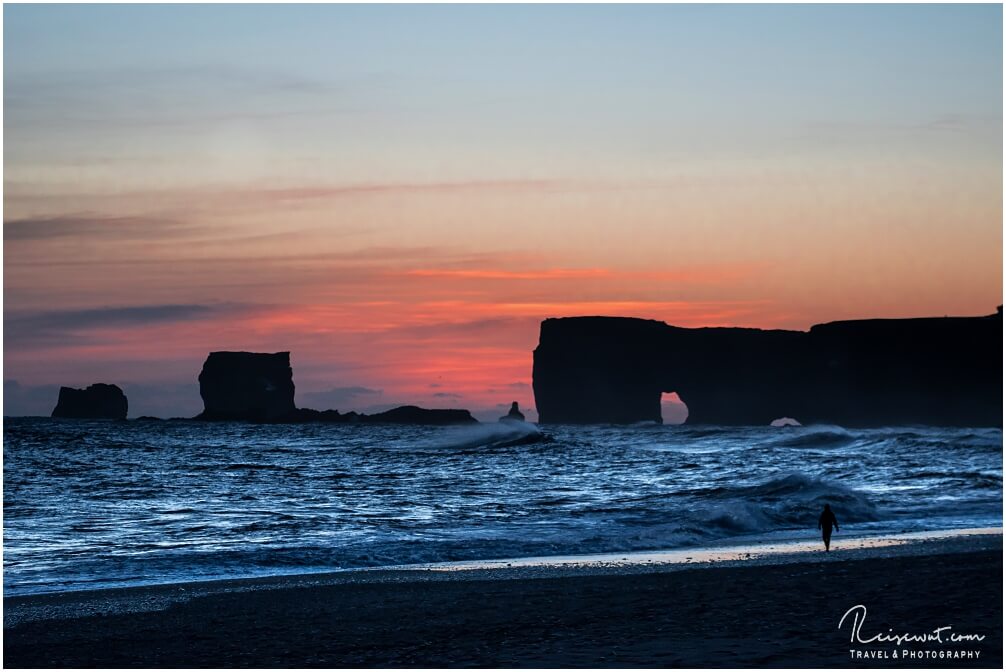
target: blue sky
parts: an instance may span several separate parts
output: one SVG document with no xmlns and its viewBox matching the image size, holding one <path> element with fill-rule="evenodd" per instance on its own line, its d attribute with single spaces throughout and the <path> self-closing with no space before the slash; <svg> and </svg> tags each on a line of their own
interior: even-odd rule
<svg viewBox="0 0 1006 672">
<path fill-rule="evenodd" d="M 143 150 L 171 154 L 179 135 L 202 131 L 221 120 L 249 120 L 267 129 L 273 156 L 290 164 L 317 149 L 354 152 L 392 151 L 396 160 L 339 168 L 347 177 L 370 178 L 369 171 L 438 175 L 469 174 L 487 153 L 491 169 L 528 173 L 556 170 L 619 174 L 620 162 L 656 170 L 669 153 L 697 158 L 834 151 L 833 140 L 800 131 L 815 125 L 849 126 L 840 141 L 858 143 L 865 152 L 881 127 L 909 127 L 956 120 L 993 121 L 1001 105 L 1001 6 L 948 6 L 344 6 L 14 5 L 5 7 L 5 68 L 8 141 L 14 156 L 25 161 L 72 160 L 89 151 L 126 155 Z M 581 159 L 607 159 L 608 168 L 578 168 Z M 545 156 L 541 168 L 527 165 L 543 148 L 563 156 Z M 157 137 L 140 139 L 153 127 Z"/>
</svg>

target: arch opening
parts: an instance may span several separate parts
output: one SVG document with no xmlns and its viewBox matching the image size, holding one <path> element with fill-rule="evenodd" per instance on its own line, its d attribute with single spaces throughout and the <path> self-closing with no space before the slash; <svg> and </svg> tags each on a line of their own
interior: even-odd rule
<svg viewBox="0 0 1006 672">
<path fill-rule="evenodd" d="M 782 416 L 784 417 L 777 418 L 771 421 L 770 426 L 775 427 L 802 426 L 802 423 L 795 419 L 787 416 Z"/>
<path fill-rule="evenodd" d="M 663 424 L 673 425 L 684 424 L 688 416 L 688 407 L 676 392 L 664 392 L 661 398 L 661 415 Z"/>
</svg>

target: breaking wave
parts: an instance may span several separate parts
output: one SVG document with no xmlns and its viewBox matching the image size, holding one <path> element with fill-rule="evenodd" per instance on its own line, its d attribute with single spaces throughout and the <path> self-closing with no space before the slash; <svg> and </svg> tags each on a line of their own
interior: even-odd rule
<svg viewBox="0 0 1006 672">
<path fill-rule="evenodd" d="M 466 425 L 442 430 L 442 434 L 438 435 L 427 441 L 417 443 L 418 448 L 447 450 L 452 449 L 495 448 L 522 445 L 546 440 L 546 435 L 534 424 L 526 422 L 509 421 L 505 422 Z"/>
<path fill-rule="evenodd" d="M 705 521 L 729 531 L 744 533 L 813 526 L 824 505 L 829 503 L 835 510 L 843 512 L 840 522 L 855 523 L 879 520 L 877 507 L 866 494 L 840 484 L 798 473 L 791 473 L 754 486 L 733 488 L 717 493 L 716 499 L 728 501 L 714 505 Z"/>
<path fill-rule="evenodd" d="M 786 437 L 775 441 L 776 445 L 783 447 L 806 448 L 814 448 L 844 445 L 856 440 L 857 436 L 848 430 L 835 426 L 812 426 L 804 428 L 778 428 L 778 430 L 787 433 Z"/>
</svg>

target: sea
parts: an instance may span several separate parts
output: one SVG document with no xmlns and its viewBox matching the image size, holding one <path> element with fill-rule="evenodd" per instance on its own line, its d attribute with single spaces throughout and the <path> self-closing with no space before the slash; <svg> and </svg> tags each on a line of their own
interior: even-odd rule
<svg viewBox="0 0 1006 672">
<path fill-rule="evenodd" d="M 814 539 L 819 511 L 829 502 L 839 520 L 841 535 L 1002 526 L 1002 429 L 900 427 L 864 430 L 827 426 L 791 427 L 706 427 L 683 425 L 547 426 L 501 423 L 445 427 L 314 424 L 270 425 L 176 421 L 87 421 L 5 418 L 3 437 L 3 583 L 6 596 L 228 578 L 253 577 L 453 561 L 673 549 L 722 544 L 741 539 Z"/>
</svg>

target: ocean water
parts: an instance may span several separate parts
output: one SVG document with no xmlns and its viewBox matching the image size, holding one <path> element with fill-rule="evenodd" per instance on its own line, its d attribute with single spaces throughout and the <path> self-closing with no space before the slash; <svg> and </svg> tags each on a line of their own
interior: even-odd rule
<svg viewBox="0 0 1006 672">
<path fill-rule="evenodd" d="M 547 426 L 490 424 L 449 428 L 395 426 L 206 424 L 190 422 L 94 422 L 39 419 L 4 419 L 4 591 L 8 595 L 217 578 L 255 576 L 444 561 L 680 548 L 752 537 L 814 538 L 820 508 L 830 502 L 846 534 L 1002 525 L 1002 430 L 995 429 L 899 428 L 851 431 L 839 427 L 733 428 L 674 426 Z"/>
</svg>

